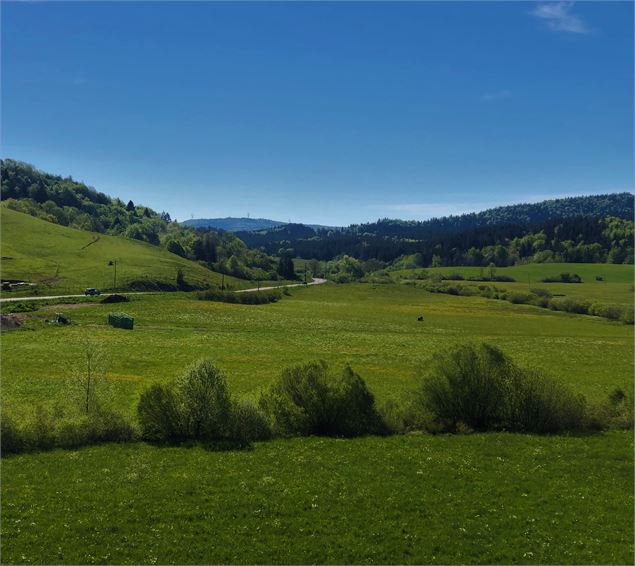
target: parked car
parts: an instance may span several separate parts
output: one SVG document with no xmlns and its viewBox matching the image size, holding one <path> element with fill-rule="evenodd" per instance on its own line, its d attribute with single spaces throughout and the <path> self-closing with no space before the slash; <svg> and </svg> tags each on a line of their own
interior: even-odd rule
<svg viewBox="0 0 635 566">
<path fill-rule="evenodd" d="M 100 295 L 101 293 L 101 291 L 97 289 L 93 288 L 86 288 L 84 292 L 85 295 L 88 296 Z"/>
</svg>

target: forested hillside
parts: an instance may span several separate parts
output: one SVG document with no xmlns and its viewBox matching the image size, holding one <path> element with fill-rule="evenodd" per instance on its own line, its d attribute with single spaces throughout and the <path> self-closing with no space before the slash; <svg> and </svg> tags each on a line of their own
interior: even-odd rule
<svg viewBox="0 0 635 566">
<path fill-rule="evenodd" d="M 386 220 L 334 230 L 314 230 L 302 225 L 288 225 L 266 231 L 237 234 L 250 246 L 259 247 L 272 254 L 280 248 L 292 248 L 296 256 L 321 260 L 331 260 L 344 254 L 363 260 L 374 259 L 389 263 L 402 255 L 419 254 L 424 265 L 486 265 L 492 262 L 498 265 L 510 265 L 519 260 L 541 262 L 554 261 L 631 263 L 633 255 L 633 196 L 628 193 L 552 200 L 534 204 L 502 207 L 478 213 L 434 219 L 422 222 L 393 220 Z"/>
<path fill-rule="evenodd" d="M 163 247 L 181 257 L 199 262 L 212 270 L 247 279 L 278 279 L 278 262 L 259 250 L 251 250 L 235 235 L 207 229 L 195 229 L 173 222 L 167 212 L 158 213 L 147 206 L 136 204 L 130 200 L 126 203 L 119 199 L 111 197 L 71 177 L 63 177 L 46 173 L 26 163 L 10 159 L 0 160 L 2 182 L 1 193 L 3 204 L 9 208 L 47 221 L 77 229 L 124 237 Z"/>
</svg>

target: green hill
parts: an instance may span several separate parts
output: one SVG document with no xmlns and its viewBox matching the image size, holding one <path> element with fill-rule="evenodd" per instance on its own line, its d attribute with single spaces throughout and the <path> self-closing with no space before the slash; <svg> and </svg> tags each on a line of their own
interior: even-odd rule
<svg viewBox="0 0 635 566">
<path fill-rule="evenodd" d="M 161 283 L 175 284 L 178 268 L 182 269 L 186 282 L 193 285 L 220 284 L 221 276 L 192 261 L 182 258 L 159 247 L 143 242 L 61 226 L 15 211 L 1 207 L 1 262 L 0 273 L 3 280 L 22 280 L 38 284 L 39 291 L 54 292 L 80 292 L 87 287 L 96 287 L 104 290 L 113 288 L 114 268 L 108 265 L 111 260 L 117 260 L 117 289 L 129 289 L 132 282 Z M 241 280 L 226 276 L 225 283 L 238 287 L 245 283 Z"/>
</svg>

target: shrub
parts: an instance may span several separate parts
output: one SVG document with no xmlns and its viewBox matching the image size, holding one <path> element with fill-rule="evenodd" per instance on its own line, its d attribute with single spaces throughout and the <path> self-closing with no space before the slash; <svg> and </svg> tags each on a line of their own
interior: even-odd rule
<svg viewBox="0 0 635 566">
<path fill-rule="evenodd" d="M 612 320 L 621 320 L 623 316 L 626 309 L 623 305 L 609 304 L 601 304 L 593 303 L 589 308 L 589 314 L 606 318 Z"/>
<path fill-rule="evenodd" d="M 552 297 L 552 293 L 548 289 L 542 288 L 530 288 L 529 291 L 534 295 L 540 297 L 550 298 Z"/>
<path fill-rule="evenodd" d="M 185 436 L 190 439 L 206 441 L 228 438 L 231 432 L 232 407 L 224 376 L 216 366 L 209 360 L 202 360 L 187 369 L 183 376 L 178 379 L 176 385 Z"/>
<path fill-rule="evenodd" d="M 55 447 L 55 423 L 51 414 L 46 409 L 39 405 L 35 406 L 35 414 L 33 420 L 26 425 L 25 430 L 25 438 L 27 449 L 40 449 L 47 450 Z"/>
<path fill-rule="evenodd" d="M 582 283 L 582 278 L 578 274 L 572 273 L 564 272 L 556 276 L 546 277 L 540 281 L 550 283 L 556 282 L 561 283 Z"/>
<path fill-rule="evenodd" d="M 27 445 L 24 433 L 20 428 L 14 418 L 7 414 L 6 411 L 3 411 L 0 422 L 0 447 L 2 454 L 17 453 L 23 452 L 26 448 Z"/>
<path fill-rule="evenodd" d="M 198 298 L 201 300 L 205 300 L 219 302 L 224 302 L 236 304 L 247 304 L 254 305 L 272 303 L 277 302 L 282 296 L 278 289 L 268 290 L 244 293 L 240 293 L 214 290 L 209 290 L 199 293 Z M 290 294 L 285 287 L 286 295 Z"/>
<path fill-rule="evenodd" d="M 606 400 L 591 407 L 589 420 L 591 427 L 599 430 L 611 428 L 628 429 L 632 429 L 634 425 L 634 415 L 633 392 L 625 393 L 622 389 L 618 388 L 611 392 Z"/>
<path fill-rule="evenodd" d="M 590 302 L 568 297 L 564 298 L 556 299 L 551 299 L 548 304 L 548 307 L 553 310 L 581 314 L 588 314 L 589 312 Z"/>
<path fill-rule="evenodd" d="M 109 409 L 103 408 L 96 409 L 88 414 L 76 415 L 72 417 L 67 416 L 60 410 L 53 411 L 37 406 L 32 418 L 26 418 L 22 423 L 18 423 L 14 418 L 5 414 L 2 417 L 2 453 L 16 453 L 37 450 L 46 450 L 58 447 L 67 448 L 84 446 L 104 442 L 127 442 L 135 440 L 136 435 L 132 426 L 124 417 Z"/>
<path fill-rule="evenodd" d="M 243 401 L 233 404 L 233 409 L 232 424 L 233 422 L 232 437 L 243 443 L 248 443 L 251 441 L 261 441 L 270 439 L 272 436 L 272 431 L 264 415 L 253 404 Z"/>
<path fill-rule="evenodd" d="M 504 425 L 508 430 L 524 432 L 529 432 L 545 434 L 580 429 L 584 427 L 586 415 L 584 398 L 574 394 L 566 387 L 554 379 L 543 375 L 537 371 L 518 370 L 511 372 L 507 395 L 507 412 Z"/>
<path fill-rule="evenodd" d="M 243 446 L 253 440 L 264 440 L 271 436 L 268 424 L 263 416 L 250 404 L 243 402 L 236 403 L 232 401 L 223 374 L 210 360 L 202 360 L 188 368 L 184 374 L 174 383 L 169 385 L 154 384 L 142 394 L 137 408 L 139 421 L 143 438 L 152 441 L 175 443 L 190 440 L 212 443 L 237 441 L 239 445 Z"/>
<path fill-rule="evenodd" d="M 429 411 L 440 430 L 456 431 L 465 426 L 475 430 L 504 430 L 543 433 L 552 433 L 583 428 L 585 424 L 586 410 L 583 398 L 577 396 L 559 382 L 535 372 L 522 370 L 498 349 L 485 343 L 478 346 L 465 345 L 435 355 L 428 373 L 414 402 L 422 415 Z"/>
<path fill-rule="evenodd" d="M 174 442 L 184 440 L 186 436 L 185 429 L 178 401 L 173 387 L 159 384 L 155 384 L 141 394 L 137 409 L 138 417 L 143 437 L 149 441 Z"/>
<path fill-rule="evenodd" d="M 348 437 L 386 432 L 386 428 L 375 406 L 374 397 L 362 379 L 347 366 L 339 377 L 329 373 L 327 364 L 323 362 L 314 362 L 285 369 L 280 377 L 261 398 L 260 406 L 271 422 L 273 432 L 284 436 L 301 435 L 343 436 Z"/>
<path fill-rule="evenodd" d="M 529 304 L 533 302 L 533 297 L 530 293 L 515 292 L 510 292 L 507 296 L 508 301 L 514 304 Z"/>
<path fill-rule="evenodd" d="M 504 394 L 506 377 L 510 370 L 511 363 L 498 349 L 483 343 L 478 348 L 471 345 L 460 346 L 454 350 L 437 353 L 433 358 L 429 374 L 423 382 L 421 399 L 425 408 L 430 410 L 440 422 L 450 429 L 456 429 L 457 424 L 461 422 L 477 430 L 497 428 L 502 424 L 504 412 Z"/>
<path fill-rule="evenodd" d="M 101 408 L 76 420 L 62 421 L 58 427 L 56 445 L 62 447 L 76 447 L 104 442 L 130 442 L 136 439 L 136 434 L 131 424 L 121 415 L 110 409 Z"/>
<path fill-rule="evenodd" d="M 549 306 L 549 298 L 540 296 L 538 296 L 533 298 L 532 303 L 537 306 L 543 308 L 548 308 Z"/>
</svg>

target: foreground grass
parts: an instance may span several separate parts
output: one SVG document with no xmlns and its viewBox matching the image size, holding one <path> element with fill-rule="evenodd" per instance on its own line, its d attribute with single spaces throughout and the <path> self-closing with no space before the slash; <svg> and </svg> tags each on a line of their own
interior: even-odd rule
<svg viewBox="0 0 635 566">
<path fill-rule="evenodd" d="M 414 436 L 347 440 L 307 439 L 281 440 L 257 445 L 252 451 L 211 452 L 201 448 L 159 448 L 146 445 L 108 445 L 75 451 L 58 451 L 3 459 L 2 494 L 2 554 L 4 563 L 485 563 L 633 564 L 633 445 L 631 433 L 615 432 L 591 437 L 542 437 L 506 434 L 484 434 L 465 436 Z"/>
</svg>

